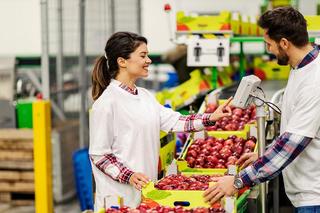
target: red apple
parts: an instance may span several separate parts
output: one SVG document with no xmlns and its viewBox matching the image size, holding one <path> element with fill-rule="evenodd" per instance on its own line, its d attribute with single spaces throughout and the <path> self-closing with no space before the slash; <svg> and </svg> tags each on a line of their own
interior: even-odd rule
<svg viewBox="0 0 320 213">
<path fill-rule="evenodd" d="M 247 139 L 251 140 L 256 143 L 257 139 L 255 138 L 257 137 L 251 136 Z"/>
<path fill-rule="evenodd" d="M 205 158 L 200 156 L 197 158 L 196 159 L 196 165 L 198 165 L 203 166 L 205 161 Z"/>
<path fill-rule="evenodd" d="M 233 110 L 233 114 L 238 116 L 241 117 L 243 113 L 243 110 L 240 108 L 236 108 Z"/>
<path fill-rule="evenodd" d="M 197 153 L 200 152 L 200 146 L 196 144 L 192 144 L 188 149 L 190 151 L 191 150 L 195 150 Z"/>
<path fill-rule="evenodd" d="M 250 140 L 247 140 L 244 146 L 244 149 L 250 149 L 252 152 L 254 149 L 255 145 L 254 141 Z"/>
<path fill-rule="evenodd" d="M 196 158 L 198 155 L 196 151 L 194 150 L 190 150 L 189 152 L 188 150 L 187 156 L 193 156 L 191 157 Z"/>
<path fill-rule="evenodd" d="M 226 159 L 232 155 L 232 154 L 231 150 L 227 147 L 223 147 L 219 152 L 219 153 L 223 159 Z"/>
<path fill-rule="evenodd" d="M 217 164 L 219 159 L 215 156 L 209 155 L 208 157 L 207 155 L 206 161 L 211 163 L 215 165 L 216 164 Z"/>
<path fill-rule="evenodd" d="M 221 169 L 226 168 L 224 165 L 225 164 L 218 164 L 214 167 L 217 168 L 223 168 Z"/>
<path fill-rule="evenodd" d="M 223 138 L 217 138 L 216 141 L 217 142 L 221 144 L 223 144 L 224 140 Z"/>
<path fill-rule="evenodd" d="M 226 146 L 233 147 L 234 143 L 235 142 L 231 139 L 228 139 L 224 141 L 224 146 Z"/>
<path fill-rule="evenodd" d="M 187 162 L 190 167 L 194 167 L 195 162 L 195 158 L 190 156 L 191 157 L 188 157 L 186 158 Z"/>
</svg>

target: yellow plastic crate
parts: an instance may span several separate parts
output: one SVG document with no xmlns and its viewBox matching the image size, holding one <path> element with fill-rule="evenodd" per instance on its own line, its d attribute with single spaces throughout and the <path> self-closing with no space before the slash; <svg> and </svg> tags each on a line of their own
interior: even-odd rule
<svg viewBox="0 0 320 213">
<path fill-rule="evenodd" d="M 216 31 L 231 30 L 231 25 L 230 21 L 231 19 L 231 13 L 228 11 L 224 11 L 220 12 L 220 14 L 215 16 L 211 15 L 188 16 L 187 17 L 183 11 L 178 11 L 176 15 L 176 21 L 177 19 L 176 25 L 177 31 Z"/>
<path fill-rule="evenodd" d="M 259 57 L 255 57 L 254 60 L 254 74 L 263 80 L 287 80 L 290 72 L 290 66 L 282 66 L 278 65 L 276 60 L 270 61 L 264 61 Z"/>
<path fill-rule="evenodd" d="M 172 133 L 168 134 L 163 134 L 162 132 L 160 141 L 161 145 L 160 152 L 160 157 L 161 169 L 165 171 L 167 167 L 171 163 L 175 156 L 176 142 L 176 134 Z"/>
<path fill-rule="evenodd" d="M 305 20 L 306 18 L 307 24 L 307 30 L 310 31 L 319 31 L 320 29 L 320 16 L 318 15 L 311 15 L 309 16 L 304 16 Z"/>
<path fill-rule="evenodd" d="M 147 186 L 142 189 L 142 199 L 150 199 L 160 205 L 165 206 L 174 207 L 178 204 L 181 203 L 185 203 L 189 206 L 183 206 L 184 208 L 189 209 L 200 207 L 204 207 L 209 208 L 210 206 L 208 203 L 204 202 L 203 195 L 204 191 L 198 190 L 160 190 L 156 188 L 154 183 L 150 182 Z M 233 198 L 228 198 L 228 201 L 224 200 L 224 202 L 229 202 L 233 203 L 232 204 L 233 210 L 228 212 L 237 213 L 236 202 L 237 199 L 235 197 Z M 217 174 L 225 175 L 223 174 L 225 173 L 222 172 L 218 173 Z M 210 173 L 204 173 L 200 175 L 205 175 Z M 209 185 L 215 184 L 213 183 L 209 183 Z M 228 207 L 229 206 L 231 205 L 228 203 Z"/>
<path fill-rule="evenodd" d="M 250 130 L 250 126 L 255 124 L 246 124 L 243 130 L 233 131 L 207 131 L 208 135 L 208 136 L 212 136 L 218 138 L 224 138 L 224 139 L 231 135 L 236 135 L 238 137 L 247 138 Z"/>
</svg>

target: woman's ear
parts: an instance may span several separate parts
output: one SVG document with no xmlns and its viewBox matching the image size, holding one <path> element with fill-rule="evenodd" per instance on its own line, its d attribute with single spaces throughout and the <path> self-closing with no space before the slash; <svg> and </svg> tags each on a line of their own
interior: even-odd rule
<svg viewBox="0 0 320 213">
<path fill-rule="evenodd" d="M 127 68 L 126 67 L 127 64 L 125 59 L 121 57 L 118 57 L 117 60 L 117 64 L 118 62 L 119 67 L 123 68 Z"/>
<path fill-rule="evenodd" d="M 280 42 L 279 43 L 281 48 L 285 50 L 289 50 L 288 49 L 290 45 L 290 42 L 285 38 L 281 38 Z"/>
</svg>

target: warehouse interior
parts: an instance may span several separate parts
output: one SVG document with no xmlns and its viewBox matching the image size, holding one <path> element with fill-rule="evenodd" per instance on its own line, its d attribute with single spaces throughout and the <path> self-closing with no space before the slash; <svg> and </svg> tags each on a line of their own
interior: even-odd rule
<svg viewBox="0 0 320 213">
<path fill-rule="evenodd" d="M 23 0 L 1 0 L 0 5 L 0 25 L 2 29 L 0 39 L 0 213 L 65 213 L 144 212 L 253 212 L 288 213 L 295 212 L 295 207 L 287 196 L 282 174 L 264 183 L 249 187 L 233 196 L 221 198 L 218 208 L 203 201 L 203 194 L 217 177 L 240 172 L 243 168 L 234 164 L 244 152 L 244 148 L 234 161 L 227 163 L 228 156 L 214 165 L 190 162 L 190 148 L 200 140 L 217 139 L 236 141 L 240 137 L 243 143 L 255 141 L 250 151 L 261 157 L 281 134 L 281 105 L 292 67 L 278 65 L 276 56 L 269 51 L 265 41 L 263 28 L 258 25 L 259 17 L 269 10 L 289 6 L 300 12 L 306 21 L 309 42 L 313 45 L 320 45 L 320 0 L 90 0 Z M 93 172 L 94 163 L 90 151 L 93 126 L 90 119 L 95 101 L 92 97 L 92 74 L 98 58 L 105 55 L 104 49 L 107 41 L 115 32 L 131 32 L 147 38 L 148 56 L 152 62 L 148 67 L 147 77 L 137 79 L 135 84 L 138 89 L 145 88 L 162 105 L 187 116 L 195 114 L 214 113 L 229 97 L 246 99 L 246 108 L 237 112 L 238 107 L 232 106 L 232 117 L 238 112 L 236 124 L 232 123 L 236 118 L 215 121 L 213 125 L 196 132 L 161 131 L 158 143 L 159 153 L 152 157 L 158 160 L 157 180 L 153 180 L 141 190 L 141 205 L 133 207 L 126 205 L 126 198 L 115 193 L 104 197 L 105 207 L 100 209 L 95 206 L 95 199 L 98 187 Z M 160 187 L 174 181 L 183 181 L 189 177 L 196 179 L 196 175 L 210 177 L 205 188 L 184 190 Z M 250 85 L 258 98 L 254 102 L 251 90 L 248 99 L 239 91 L 242 83 Z M 148 120 L 147 113 L 141 120 Z M 212 151 L 208 151 L 204 156 L 211 155 Z M 320 163 L 319 157 L 313 162 Z M 146 149 L 146 162 L 149 153 Z M 311 186 L 318 183 L 310 181 Z"/>
</svg>

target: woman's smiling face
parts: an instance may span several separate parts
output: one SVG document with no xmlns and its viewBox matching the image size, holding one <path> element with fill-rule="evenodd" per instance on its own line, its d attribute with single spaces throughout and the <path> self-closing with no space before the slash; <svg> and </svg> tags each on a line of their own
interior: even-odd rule
<svg viewBox="0 0 320 213">
<path fill-rule="evenodd" d="M 136 79 L 146 77 L 148 76 L 148 68 L 152 61 L 151 60 L 148 56 L 148 49 L 146 44 L 145 43 L 141 43 L 136 49 L 132 54 L 131 52 L 129 59 L 126 59 L 126 69 L 130 76 Z"/>
</svg>

